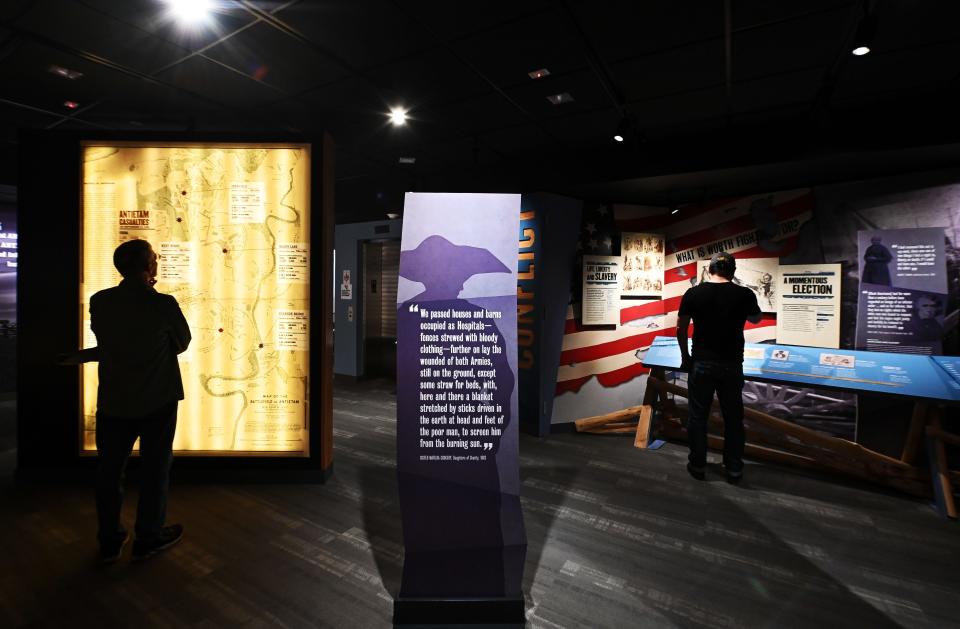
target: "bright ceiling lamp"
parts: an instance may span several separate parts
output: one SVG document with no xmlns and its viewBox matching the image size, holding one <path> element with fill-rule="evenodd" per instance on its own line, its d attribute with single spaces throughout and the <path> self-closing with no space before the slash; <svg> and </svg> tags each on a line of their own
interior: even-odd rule
<svg viewBox="0 0 960 629">
<path fill-rule="evenodd" d="M 398 107 L 392 108 L 389 115 L 390 121 L 394 126 L 401 126 L 405 125 L 408 117 L 405 109 Z"/>
<path fill-rule="evenodd" d="M 213 2 L 210 0 L 164 0 L 168 7 L 169 13 L 176 21 L 185 26 L 195 26 L 200 25 L 209 21 L 213 7 Z"/>
</svg>

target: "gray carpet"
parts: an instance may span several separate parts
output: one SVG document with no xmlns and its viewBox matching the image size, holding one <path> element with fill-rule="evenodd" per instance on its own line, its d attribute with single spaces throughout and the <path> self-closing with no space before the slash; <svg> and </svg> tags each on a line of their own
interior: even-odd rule
<svg viewBox="0 0 960 629">
<path fill-rule="evenodd" d="M 633 449 L 631 436 L 563 435 L 521 439 L 522 494 L 529 544 L 525 576 L 528 621 L 530 627 L 960 627 L 960 527 L 938 518 L 927 504 L 876 489 L 763 464 L 748 464 L 746 481 L 738 488 L 725 484 L 714 461 L 705 483 L 692 480 L 684 470 L 685 448 L 669 444 L 657 452 Z M 130 563 L 128 558 L 107 569 L 94 565 L 94 502 L 88 486 L 71 484 L 12 485 L 13 450 L 0 453 L 0 627 L 388 627 L 393 596 L 399 588 L 402 548 L 393 464 L 395 403 L 387 382 L 339 386 L 335 395 L 335 476 L 325 485 L 175 485 L 171 493 L 170 520 L 186 524 L 184 542 L 145 563 Z M 0 405 L 0 424 L 12 422 L 13 403 Z M 131 492 L 124 513 L 132 525 L 135 492 Z"/>
</svg>

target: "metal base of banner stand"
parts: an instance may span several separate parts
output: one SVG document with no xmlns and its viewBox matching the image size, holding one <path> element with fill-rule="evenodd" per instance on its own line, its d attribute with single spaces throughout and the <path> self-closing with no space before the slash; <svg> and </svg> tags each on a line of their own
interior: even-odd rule
<svg viewBox="0 0 960 629">
<path fill-rule="evenodd" d="M 523 628 L 525 624 L 525 610 L 523 598 L 511 599 L 500 598 L 438 599 L 398 599 L 394 601 L 394 612 L 393 619 L 394 627 L 403 627 L 404 629 L 444 627 L 461 627 L 473 629 L 488 628 Z"/>
</svg>

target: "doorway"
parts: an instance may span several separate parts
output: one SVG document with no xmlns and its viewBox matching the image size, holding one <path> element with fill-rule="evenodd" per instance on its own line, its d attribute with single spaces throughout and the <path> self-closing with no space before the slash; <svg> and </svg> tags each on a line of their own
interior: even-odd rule
<svg viewBox="0 0 960 629">
<path fill-rule="evenodd" d="M 400 251 L 400 240 L 376 240 L 363 243 L 363 266 L 362 270 L 363 286 L 362 316 L 363 344 L 363 374 L 367 377 L 396 379 L 396 307 Z"/>
</svg>

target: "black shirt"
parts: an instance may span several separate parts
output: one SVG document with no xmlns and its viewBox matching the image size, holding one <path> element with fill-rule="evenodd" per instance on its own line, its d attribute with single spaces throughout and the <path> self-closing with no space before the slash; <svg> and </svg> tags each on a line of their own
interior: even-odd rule
<svg viewBox="0 0 960 629">
<path fill-rule="evenodd" d="M 186 349 L 191 339 L 189 327 L 174 296 L 159 293 L 149 285 L 123 280 L 118 286 L 99 291 L 90 298 L 91 327 L 97 338 L 97 356 L 99 363 L 98 411 L 121 417 L 141 417 L 172 401 L 183 399 L 184 395 L 177 355 Z"/>
<path fill-rule="evenodd" d="M 678 317 L 692 317 L 694 325 L 692 359 L 697 360 L 718 360 L 742 362 L 744 345 L 743 327 L 748 317 L 761 313 L 755 294 L 749 289 L 730 282 L 703 282 L 691 288 L 683 295 L 678 312 Z"/>
</svg>

